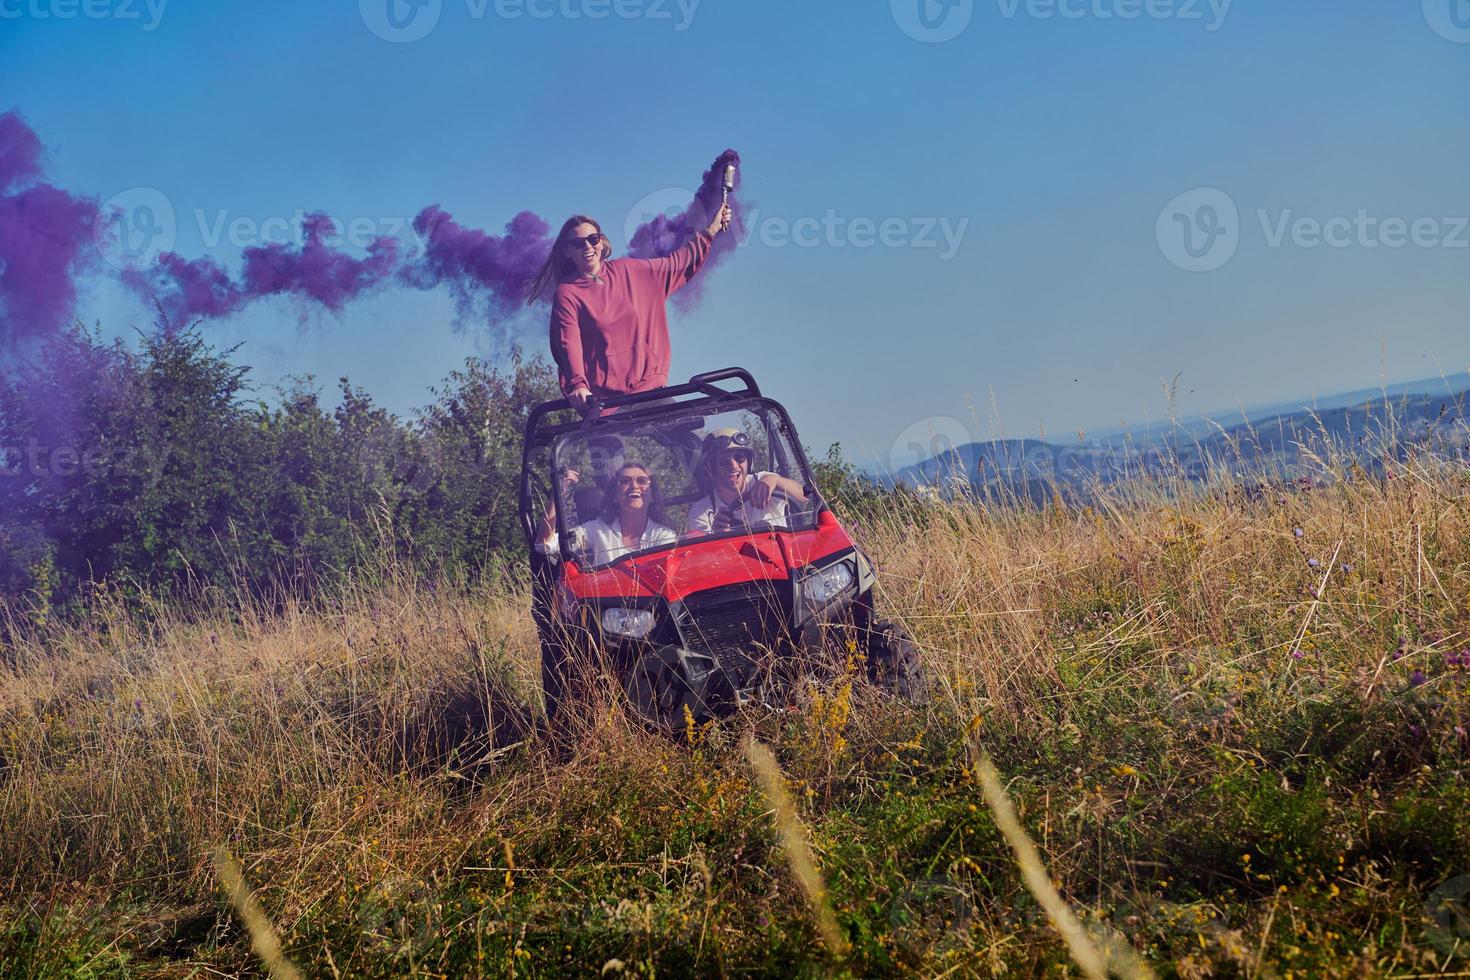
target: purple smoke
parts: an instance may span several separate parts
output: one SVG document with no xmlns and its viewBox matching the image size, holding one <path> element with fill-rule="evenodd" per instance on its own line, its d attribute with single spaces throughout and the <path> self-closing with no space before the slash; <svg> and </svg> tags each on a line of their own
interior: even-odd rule
<svg viewBox="0 0 1470 980">
<path fill-rule="evenodd" d="M 637 228 L 628 247 L 629 256 L 641 258 L 663 257 L 675 251 L 711 222 L 719 210 L 723 196 L 723 178 L 726 165 L 736 166 L 735 189 L 739 188 L 741 181 L 739 154 L 733 149 L 726 149 L 702 176 L 701 184 L 689 206 L 682 212 L 673 216 L 659 215 Z M 714 266 L 735 249 L 736 243 L 744 234 L 744 207 L 739 197 L 733 192 L 729 198 L 732 212 L 731 229 L 715 239 L 709 256 L 699 274 L 673 297 L 675 304 L 686 311 L 699 301 L 702 288 Z"/>
<path fill-rule="evenodd" d="M 42 148 L 38 137 L 17 113 L 13 111 L 0 115 L 0 192 L 6 192 L 13 186 L 32 181 L 41 176 L 40 159 Z"/>
<path fill-rule="evenodd" d="M 458 320 L 510 312 L 525 301 L 529 284 L 545 260 L 552 243 L 549 223 L 533 213 L 523 211 L 508 223 L 501 237 L 461 225 L 437 205 L 423 209 L 413 224 L 424 245 L 424 254 L 401 270 L 401 279 L 420 290 L 445 285 L 454 297 Z M 672 217 L 661 215 L 637 228 L 627 251 L 632 258 L 662 257 L 678 249 L 714 218 L 721 200 L 725 165 L 737 164 L 737 188 L 739 155 L 728 149 L 706 171 L 693 201 L 682 213 Z M 708 277 L 708 268 L 733 250 L 737 238 L 743 233 L 743 212 L 737 198 L 732 196 L 732 232 L 718 238 L 701 274 L 673 298 L 685 311 L 698 300 L 700 284 Z"/>
<path fill-rule="evenodd" d="M 177 328 L 195 319 L 223 317 L 238 311 L 245 303 L 243 289 L 234 282 L 228 272 L 210 257 L 188 260 L 173 252 L 164 252 L 158 257 L 156 265 L 147 271 L 127 270 L 122 274 L 123 281 L 141 295 L 157 303 L 169 325 Z"/>
<path fill-rule="evenodd" d="M 193 319 L 227 316 L 262 296 L 287 295 L 312 300 L 337 313 L 353 297 L 392 278 L 421 291 L 445 286 L 455 301 L 457 321 L 509 316 L 526 301 L 530 283 L 548 255 L 552 242 L 548 222 L 528 210 L 515 215 L 499 236 L 462 225 L 436 204 L 418 213 L 412 225 L 423 246 L 422 254 L 400 263 L 395 238 L 381 237 L 369 247 L 366 259 L 354 259 L 322 242 L 335 229 L 327 216 L 314 213 L 304 223 L 305 243 L 300 249 L 276 243 L 243 251 L 243 273 L 238 281 L 210 257 L 188 260 L 165 252 L 151 269 L 124 273 L 124 282 L 157 303 L 175 328 Z M 628 247 L 630 256 L 644 258 L 667 255 L 683 245 L 718 212 L 725 165 L 740 161 L 735 150 L 726 150 L 706 172 L 691 204 L 675 217 L 659 216 L 637 229 Z M 734 196 L 732 231 L 718 238 L 705 266 L 715 265 L 732 250 L 743 229 L 743 210 Z M 707 270 L 674 297 L 683 310 L 693 306 Z"/>
<path fill-rule="evenodd" d="M 334 312 L 340 312 L 348 301 L 386 280 L 398 265 L 397 240 L 390 236 L 381 236 L 369 245 L 367 258 L 356 259 L 325 242 L 337 232 L 335 222 L 325 214 L 315 213 L 304 218 L 302 246 L 274 243 L 246 248 L 242 253 L 243 271 L 238 283 L 219 263 L 208 257 L 190 260 L 171 252 L 162 254 L 152 269 L 125 271 L 123 280 L 136 291 L 159 305 L 169 326 L 177 328 L 199 318 L 214 318 L 234 314 L 256 299 L 281 295 L 314 301 Z"/>
<path fill-rule="evenodd" d="M 423 209 L 412 224 L 424 246 L 423 255 L 402 270 L 402 280 L 418 289 L 430 289 L 444 284 L 454 298 L 459 319 L 490 313 L 505 313 L 524 303 L 531 282 L 546 258 L 551 245 L 548 223 L 530 211 L 519 212 L 505 227 L 505 235 L 497 236 L 461 225 L 436 204 Z"/>
<path fill-rule="evenodd" d="M 96 261 L 101 212 L 95 199 L 77 197 L 44 181 L 41 141 L 17 112 L 0 114 L 0 350 L 8 351 L 20 341 L 48 336 L 62 327 L 74 315 L 76 303 L 75 277 Z"/>
<path fill-rule="evenodd" d="M 304 245 L 299 249 L 277 243 L 246 249 L 243 254 L 245 291 L 248 297 L 293 294 L 309 297 L 336 313 L 340 312 L 346 302 L 386 279 L 396 266 L 398 242 L 391 236 L 381 236 L 369 244 L 366 259 L 355 259 L 323 243 L 323 239 L 336 234 L 336 224 L 324 213 L 308 215 L 303 223 Z"/>
</svg>

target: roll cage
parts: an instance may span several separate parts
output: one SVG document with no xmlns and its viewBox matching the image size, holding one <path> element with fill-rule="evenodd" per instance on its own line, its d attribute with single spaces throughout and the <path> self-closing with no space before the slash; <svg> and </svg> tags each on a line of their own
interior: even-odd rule
<svg viewBox="0 0 1470 980">
<path fill-rule="evenodd" d="M 819 511 L 825 507 L 814 485 L 810 465 L 788 413 L 780 403 L 763 395 L 753 376 L 744 368 L 731 367 L 692 376 L 687 383 L 596 400 L 585 418 L 580 417 L 565 398 L 538 404 L 529 414 L 524 431 L 521 479 L 519 489 L 519 513 L 528 548 L 534 550 L 538 518 L 535 509 L 535 493 L 538 482 L 549 500 L 554 489 L 537 476 L 534 458 L 539 451 L 550 451 L 558 439 L 571 433 L 589 438 L 603 431 L 614 432 L 632 425 L 686 417 L 692 414 L 711 415 L 755 406 L 776 417 L 790 438 L 789 452 L 802 477 L 804 489 Z M 721 387 L 718 382 L 737 381 L 743 386 L 737 389 Z M 558 419 L 558 413 L 570 413 L 570 420 Z M 618 410 L 613 414 L 604 414 L 611 409 Z"/>
</svg>

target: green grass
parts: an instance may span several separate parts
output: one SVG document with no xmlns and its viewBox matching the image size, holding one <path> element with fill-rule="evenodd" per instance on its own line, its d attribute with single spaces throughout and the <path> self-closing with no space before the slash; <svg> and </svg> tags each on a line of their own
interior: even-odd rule
<svg viewBox="0 0 1470 980">
<path fill-rule="evenodd" d="M 649 736 L 605 689 L 590 708 L 570 760 L 517 733 L 534 710 L 538 664 L 523 592 L 434 589 L 399 567 L 336 600 L 289 604 L 276 612 L 218 607 L 139 619 L 103 606 L 90 626 L 48 626 L 17 642 L 0 682 L 0 974 L 25 977 L 259 975 L 261 968 L 213 873 L 212 850 L 222 844 L 238 858 L 291 959 L 310 976 L 805 975 L 1052 975 L 1077 969 L 1024 882 L 971 771 L 977 748 L 989 754 L 1061 894 L 1100 947 L 1127 948 L 1163 976 L 1406 976 L 1470 971 L 1470 923 L 1462 918 L 1470 871 L 1470 666 L 1453 659 L 1470 644 L 1470 532 L 1462 473 L 1409 465 L 1385 485 L 1339 482 L 1256 500 L 1164 490 L 1079 510 L 866 503 L 860 537 L 879 565 L 884 604 L 919 640 L 934 692 L 923 704 L 900 703 L 844 674 L 810 687 L 784 712 L 743 716 L 673 740 Z M 774 748 L 848 948 L 840 958 L 823 943 L 742 746 L 752 735 Z"/>
</svg>

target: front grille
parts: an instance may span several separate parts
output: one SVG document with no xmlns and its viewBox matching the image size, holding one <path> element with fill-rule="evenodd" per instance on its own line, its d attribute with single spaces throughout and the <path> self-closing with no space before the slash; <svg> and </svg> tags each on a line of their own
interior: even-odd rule
<svg viewBox="0 0 1470 980">
<path fill-rule="evenodd" d="M 754 582 L 705 591 L 686 598 L 678 622 L 685 647 L 711 653 L 724 669 L 744 678 L 752 666 L 751 660 L 773 647 L 784 633 L 789 603 L 789 583 L 783 582 Z"/>
</svg>

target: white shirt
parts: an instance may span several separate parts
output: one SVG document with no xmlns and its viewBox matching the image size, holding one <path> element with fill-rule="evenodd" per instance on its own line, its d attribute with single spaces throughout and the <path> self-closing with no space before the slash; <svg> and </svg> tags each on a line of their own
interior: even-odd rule
<svg viewBox="0 0 1470 980">
<path fill-rule="evenodd" d="M 748 524 L 767 523 L 775 527 L 787 527 L 788 508 L 786 501 L 772 494 L 765 508 L 757 508 L 742 499 L 731 505 L 731 512 Z M 691 505 L 688 515 L 688 530 L 710 532 L 714 530 L 714 519 L 722 506 L 713 490 L 710 495 Z M 767 472 L 751 474 L 750 481 L 757 481 L 774 474 Z M 751 486 L 748 480 L 747 489 Z"/>
<path fill-rule="evenodd" d="M 672 530 L 651 520 L 647 524 L 637 546 L 632 549 L 623 543 L 620 521 L 617 517 L 610 524 L 599 517 L 583 523 L 570 532 L 573 552 L 589 551 L 592 565 L 602 565 L 632 551 L 638 551 L 676 543 L 677 537 Z M 559 535 L 554 533 L 548 541 L 538 542 L 537 550 L 550 555 L 559 555 Z"/>
</svg>

